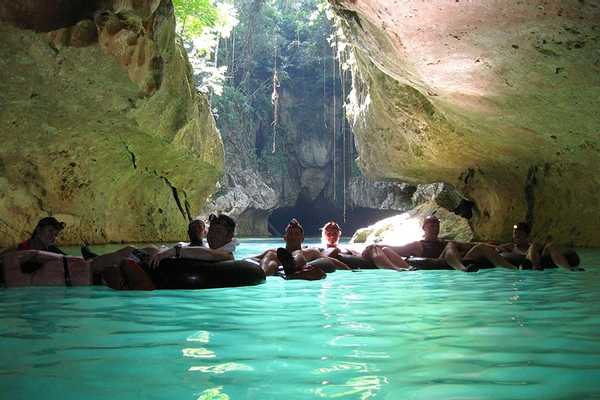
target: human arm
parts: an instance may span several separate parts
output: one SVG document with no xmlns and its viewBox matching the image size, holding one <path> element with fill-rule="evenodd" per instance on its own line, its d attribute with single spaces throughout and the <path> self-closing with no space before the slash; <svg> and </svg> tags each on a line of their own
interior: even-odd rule
<svg viewBox="0 0 600 400">
<path fill-rule="evenodd" d="M 415 256 L 418 257 L 422 257 L 423 251 L 423 247 L 421 241 L 415 241 L 402 246 L 384 246 L 395 252 L 398 256 L 405 257 Z"/>
<path fill-rule="evenodd" d="M 15 252 L 16 258 L 21 262 L 31 261 L 41 263 L 52 261 L 61 260 L 65 257 L 68 259 L 81 259 L 81 257 L 71 256 L 67 256 L 62 254 L 40 250 L 19 250 Z"/>
<path fill-rule="evenodd" d="M 320 250 L 316 248 L 304 248 L 306 249 L 302 249 L 302 253 L 307 263 L 308 262 L 309 262 L 319 258 L 322 258 L 323 256 Z"/>
<path fill-rule="evenodd" d="M 508 252 L 512 252 L 514 247 L 514 244 L 512 243 L 507 243 L 503 244 L 494 246 L 499 253 Z"/>
<path fill-rule="evenodd" d="M 440 258 L 444 258 L 449 266 L 457 270 L 465 272 L 469 272 L 469 269 L 463 264 L 461 260 L 462 256 L 465 252 L 467 247 L 464 242 L 459 242 L 451 241 L 447 243 L 447 244 Z"/>
<path fill-rule="evenodd" d="M 233 260 L 234 258 L 232 253 L 219 250 L 215 250 L 203 247 L 189 246 L 179 248 L 179 258 L 195 259 L 203 261 L 209 261 L 213 262 L 218 261 Z M 160 251 L 152 257 L 150 264 L 153 268 L 157 267 L 162 259 L 170 257 L 177 257 L 177 251 L 176 247 L 173 247 Z"/>
</svg>

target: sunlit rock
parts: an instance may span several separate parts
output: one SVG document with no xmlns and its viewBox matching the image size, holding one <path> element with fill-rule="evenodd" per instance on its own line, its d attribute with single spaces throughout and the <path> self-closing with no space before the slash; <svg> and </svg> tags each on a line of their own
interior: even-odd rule
<svg viewBox="0 0 600 400">
<path fill-rule="evenodd" d="M 3 2 L 0 8 L 0 229 L 0 245 L 7 245 L 26 238 L 39 217 L 53 214 L 68 224 L 61 237 L 65 243 L 123 241 L 165 241 L 182 239 L 185 235 L 188 218 L 197 214 L 213 190 L 223 168 L 223 147 L 206 100 L 195 92 L 187 59 L 185 53 L 175 40 L 173 8 L 170 1 L 79 2 L 54 0 L 55 7 L 40 7 L 37 1 Z"/>
<path fill-rule="evenodd" d="M 600 237 L 596 232 L 600 222 L 600 148 L 598 144 L 600 126 L 600 4 L 593 1 L 495 2 L 441 1 L 332 0 L 354 46 L 357 63 L 350 114 L 363 171 L 373 179 L 393 179 L 417 183 L 445 181 L 453 185 L 474 204 L 471 223 L 478 238 L 508 239 L 513 222 L 524 220 L 532 223 L 534 236 L 545 239 L 549 233 L 559 242 L 573 241 L 581 245 L 599 245 Z"/>
<path fill-rule="evenodd" d="M 423 232 L 421 228 L 422 222 L 425 217 L 434 213 L 441 220 L 440 229 L 440 238 L 464 241 L 470 241 L 472 238 L 472 232 L 466 220 L 452 213 L 441 207 L 432 200 L 402 214 L 384 219 L 368 227 L 357 230 L 351 240 L 352 243 L 361 243 L 368 244 L 379 243 L 398 246 L 417 240 L 421 240 L 423 236 Z"/>
</svg>

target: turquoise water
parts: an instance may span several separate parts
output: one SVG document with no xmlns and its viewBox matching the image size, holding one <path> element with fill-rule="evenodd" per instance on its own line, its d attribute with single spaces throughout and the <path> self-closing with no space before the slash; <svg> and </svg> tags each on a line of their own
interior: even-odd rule
<svg viewBox="0 0 600 400">
<path fill-rule="evenodd" d="M 2 399 L 238 399 L 296 399 L 319 398 L 365 399 L 600 399 L 600 267 L 600 251 L 583 251 L 582 257 L 586 272 L 485 270 L 471 275 L 452 271 L 399 272 L 380 270 L 354 272 L 339 271 L 318 282 L 290 281 L 269 277 L 266 284 L 253 287 L 196 291 L 118 292 L 105 288 L 35 288 L 0 290 L 0 391 Z M 243 240 L 237 256 L 257 253 L 276 244 L 269 240 Z"/>
</svg>

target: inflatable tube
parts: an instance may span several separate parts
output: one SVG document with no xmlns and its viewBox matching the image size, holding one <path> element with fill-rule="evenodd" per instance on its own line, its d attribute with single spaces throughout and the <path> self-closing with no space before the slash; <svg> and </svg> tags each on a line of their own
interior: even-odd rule
<svg viewBox="0 0 600 400">
<path fill-rule="evenodd" d="M 342 254 L 338 254 L 335 258 L 344 263 L 352 269 L 377 269 L 373 262 L 362 257 L 352 255 Z"/>
<path fill-rule="evenodd" d="M 448 264 L 445 259 L 435 258 L 411 257 L 407 259 L 409 265 L 416 268 L 420 270 L 452 270 L 455 269 Z"/>
<path fill-rule="evenodd" d="M 245 260 L 237 260 L 214 262 L 201 261 L 192 259 L 178 258 L 168 258 L 162 260 L 152 277 L 157 289 L 200 289 L 257 285 L 265 282 L 265 275 L 263 270 L 258 264 Z"/>
<path fill-rule="evenodd" d="M 320 268 L 323 272 L 327 273 L 331 273 L 336 271 L 336 265 L 330 260 L 326 258 L 320 258 L 315 260 L 314 260 L 307 263 L 308 266 L 314 266 Z"/>
<path fill-rule="evenodd" d="M 449 265 L 445 259 L 435 258 L 410 257 L 406 260 L 410 265 L 420 270 L 453 270 L 454 268 Z M 480 259 L 476 260 L 462 260 L 463 264 L 466 266 L 470 264 L 475 264 L 480 270 L 494 268 L 494 265 L 486 259 Z"/>
<path fill-rule="evenodd" d="M 503 252 L 499 254 L 499 255 L 506 260 L 516 267 L 523 267 L 523 269 L 532 269 L 532 267 L 531 263 L 527 260 L 525 255 L 521 255 L 510 252 Z"/>
</svg>

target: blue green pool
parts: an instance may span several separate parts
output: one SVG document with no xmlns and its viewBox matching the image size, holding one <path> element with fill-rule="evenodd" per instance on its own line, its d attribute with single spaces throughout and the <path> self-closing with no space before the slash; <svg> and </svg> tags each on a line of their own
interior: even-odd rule
<svg viewBox="0 0 600 400">
<path fill-rule="evenodd" d="M 308 399 L 313 398 L 372 399 L 599 399 L 600 391 L 600 250 L 581 251 L 586 272 L 485 270 L 471 275 L 452 271 L 398 272 L 382 270 L 339 271 L 318 282 L 291 281 L 270 277 L 263 286 L 197 291 L 119 292 L 104 288 L 31 288 L 0 291 L 0 391 L 2 399 Z M 237 252 L 239 257 L 257 253 L 278 243 L 271 240 L 245 239 Z"/>
</svg>

